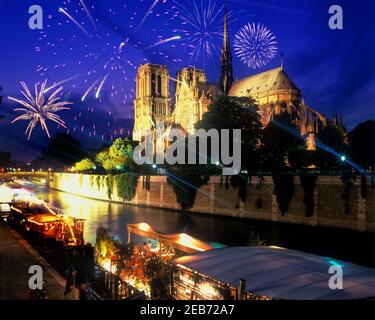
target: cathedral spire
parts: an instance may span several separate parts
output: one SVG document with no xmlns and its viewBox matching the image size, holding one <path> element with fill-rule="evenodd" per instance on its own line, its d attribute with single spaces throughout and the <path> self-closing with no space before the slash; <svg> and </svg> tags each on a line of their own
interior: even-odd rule
<svg viewBox="0 0 375 320">
<path fill-rule="evenodd" d="M 228 29 L 228 18 L 227 1 L 225 0 L 224 7 L 224 25 L 223 42 L 223 46 L 221 54 L 221 76 L 220 83 L 222 91 L 226 95 L 228 94 L 233 82 L 233 73 L 232 58 L 229 40 Z"/>
</svg>

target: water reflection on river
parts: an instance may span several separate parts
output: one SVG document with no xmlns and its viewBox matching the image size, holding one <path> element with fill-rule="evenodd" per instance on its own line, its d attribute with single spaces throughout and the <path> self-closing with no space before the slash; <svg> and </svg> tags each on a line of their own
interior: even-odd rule
<svg viewBox="0 0 375 320">
<path fill-rule="evenodd" d="M 86 219 L 84 236 L 86 242 L 95 243 L 95 236 L 97 227 L 102 226 L 106 227 L 123 241 L 127 239 L 126 223 L 133 223 L 146 222 L 159 231 L 168 233 L 177 232 L 184 232 L 205 241 L 222 243 L 228 245 L 245 245 L 252 231 L 269 245 L 275 245 L 319 254 L 375 267 L 375 234 L 333 229 L 281 224 L 269 222 L 245 220 L 205 215 L 189 214 L 154 208 L 149 208 L 133 206 L 94 200 L 81 197 L 66 193 L 48 189 L 47 187 L 35 186 L 33 190 L 40 197 L 63 210 L 66 215 Z"/>
</svg>

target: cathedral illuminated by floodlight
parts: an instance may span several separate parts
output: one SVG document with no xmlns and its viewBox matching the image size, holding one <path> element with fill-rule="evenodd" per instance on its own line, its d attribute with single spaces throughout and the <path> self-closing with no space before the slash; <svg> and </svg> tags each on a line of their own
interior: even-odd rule
<svg viewBox="0 0 375 320">
<path fill-rule="evenodd" d="M 148 63 L 140 66 L 136 79 L 135 119 L 133 133 L 133 139 L 140 142 L 143 136 L 155 127 L 156 121 L 163 121 L 165 126 L 177 126 L 182 129 L 188 134 L 194 134 L 197 122 L 201 120 L 208 107 L 217 96 L 224 95 L 235 97 L 251 97 L 257 104 L 263 126 L 267 126 L 275 115 L 285 111 L 289 113 L 300 129 L 300 133 L 305 139 L 308 150 L 316 150 L 315 134 L 330 122 L 343 128 L 342 118 L 338 119 L 336 115 L 332 121 L 304 103 L 301 92 L 289 77 L 285 71 L 282 58 L 280 67 L 276 68 L 238 80 L 234 81 L 231 51 L 228 32 L 227 11 L 225 6 L 224 15 L 224 24 L 223 45 L 221 53 L 220 84 L 214 84 L 207 81 L 205 71 L 194 67 L 186 67 L 178 72 L 175 79 L 174 105 L 173 109 L 170 91 L 170 76 L 166 66 Z"/>
</svg>

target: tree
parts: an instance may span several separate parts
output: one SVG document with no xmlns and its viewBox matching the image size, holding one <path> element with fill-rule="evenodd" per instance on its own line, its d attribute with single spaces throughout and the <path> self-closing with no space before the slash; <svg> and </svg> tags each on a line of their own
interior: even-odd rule
<svg viewBox="0 0 375 320">
<path fill-rule="evenodd" d="M 117 138 L 110 147 L 109 150 L 109 155 L 113 158 L 124 157 L 128 158 L 132 158 L 133 156 L 133 142 L 127 137 L 123 138 Z"/>
<path fill-rule="evenodd" d="M 259 166 L 259 152 L 258 148 L 262 137 L 262 126 L 260 120 L 260 116 L 257 111 L 257 107 L 251 98 L 238 98 L 223 96 L 217 99 L 208 107 L 208 111 L 203 115 L 202 120 L 197 123 L 196 128 L 199 129 L 201 128 L 206 130 L 215 129 L 219 130 L 224 129 L 241 129 L 241 166 L 249 171 L 257 170 Z M 229 150 L 233 150 L 232 138 Z"/>
<path fill-rule="evenodd" d="M 274 116 L 273 120 L 270 121 L 268 125 L 263 131 L 263 141 L 261 149 L 262 161 L 262 168 L 265 170 L 270 170 L 273 172 L 278 172 L 287 171 L 289 168 L 298 169 L 303 166 L 303 159 L 305 155 L 305 141 L 300 135 L 299 129 L 293 122 L 290 116 L 286 111 L 282 113 Z"/>
<path fill-rule="evenodd" d="M 92 170 L 95 168 L 95 164 L 91 159 L 86 157 L 86 158 L 83 159 L 75 164 L 74 167 L 75 171 L 87 171 Z"/>
<path fill-rule="evenodd" d="M 39 167 L 43 168 L 47 168 L 51 167 L 57 170 L 60 170 L 64 168 L 73 166 L 77 162 L 86 157 L 86 153 L 83 149 L 82 145 L 78 140 L 71 136 L 65 133 L 59 133 L 52 138 L 49 145 L 39 158 L 34 161 L 33 165 Z"/>
<path fill-rule="evenodd" d="M 273 173 L 274 191 L 280 210 L 283 214 L 287 212 L 289 204 L 293 196 L 295 188 L 294 185 L 294 175 L 290 174 L 285 174 L 292 169 L 294 170 L 303 168 L 306 152 L 306 147 L 304 139 L 300 135 L 299 129 L 292 119 L 289 113 L 285 111 L 279 114 L 275 114 L 263 132 L 263 143 L 261 148 L 262 162 L 262 166 L 263 170 L 269 170 Z"/>
<path fill-rule="evenodd" d="M 109 157 L 108 149 L 105 149 L 101 151 L 96 155 L 95 160 L 96 163 L 101 166 L 105 169 L 107 168 L 104 165 L 104 164 Z"/>
<path fill-rule="evenodd" d="M 357 125 L 348 135 L 349 148 L 348 152 L 350 160 L 362 167 L 362 168 L 367 169 L 371 167 L 374 171 L 375 163 L 375 120 L 369 120 L 364 122 Z"/>
<path fill-rule="evenodd" d="M 316 162 L 318 167 L 324 170 L 337 169 L 342 169 L 345 163 L 340 160 L 340 156 L 346 154 L 347 150 L 347 145 L 346 140 L 345 133 L 342 129 L 337 126 L 330 124 L 321 129 L 316 135 L 317 141 Z"/>
<path fill-rule="evenodd" d="M 0 152 L 0 167 L 6 168 L 11 162 L 11 154 L 9 152 L 1 151 Z"/>
<path fill-rule="evenodd" d="M 214 129 L 219 130 L 226 129 L 230 129 L 229 152 L 233 154 L 233 129 L 241 129 L 241 168 L 245 168 L 249 171 L 256 170 L 259 164 L 259 159 L 258 148 L 261 138 L 262 128 L 257 108 L 253 100 L 249 98 L 238 98 L 223 96 L 217 99 L 208 107 L 208 111 L 203 115 L 202 120 L 197 123 L 196 129 L 203 129 L 207 131 Z M 221 168 L 215 164 L 221 159 L 211 159 L 211 141 L 207 140 L 207 154 L 205 155 L 208 159 L 208 165 L 176 165 L 169 169 L 168 182 L 173 188 L 176 194 L 177 200 L 183 210 L 191 208 L 194 204 L 196 193 L 202 185 L 206 184 L 208 180 L 208 175 L 217 174 L 221 174 Z M 247 177 L 239 176 L 240 182 L 247 181 Z M 221 150 L 221 141 L 219 141 L 219 147 Z M 196 148 L 199 148 L 199 140 Z M 220 149 L 219 154 L 223 154 Z M 189 153 L 186 150 L 185 155 Z"/>
<path fill-rule="evenodd" d="M 135 169 L 135 165 L 133 159 L 133 152 L 135 144 L 132 140 L 126 137 L 127 138 L 117 138 L 109 148 L 105 149 L 98 153 L 95 159 L 97 163 L 101 166 L 107 171 L 122 171 L 124 170 L 131 171 Z"/>
</svg>

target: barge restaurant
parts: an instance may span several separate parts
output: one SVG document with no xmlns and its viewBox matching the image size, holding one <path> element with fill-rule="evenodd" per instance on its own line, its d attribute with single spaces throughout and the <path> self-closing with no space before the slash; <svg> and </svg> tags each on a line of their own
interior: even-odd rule
<svg viewBox="0 0 375 320">
<path fill-rule="evenodd" d="M 195 253 L 175 259 L 171 286 L 172 294 L 175 299 L 190 300 L 242 299 L 247 300 L 255 299 L 264 300 L 271 299 L 290 300 L 341 300 L 364 299 L 375 299 L 375 269 L 360 266 L 352 263 L 336 260 L 326 257 L 278 247 L 250 246 L 246 247 L 228 247 Z M 342 267 L 343 289 L 330 289 L 329 280 L 333 275 L 328 272 L 331 266 Z"/>
</svg>

